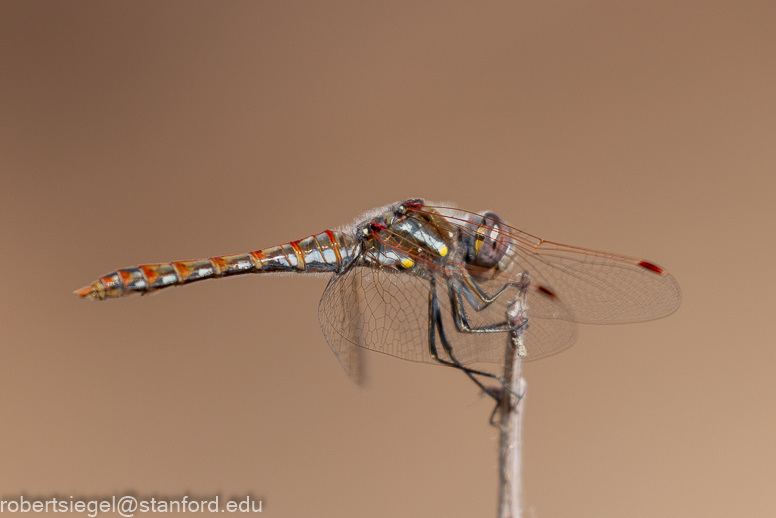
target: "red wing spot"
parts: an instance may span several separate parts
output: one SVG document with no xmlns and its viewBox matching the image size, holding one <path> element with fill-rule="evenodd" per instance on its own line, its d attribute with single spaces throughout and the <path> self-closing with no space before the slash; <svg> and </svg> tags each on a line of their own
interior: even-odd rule
<svg viewBox="0 0 776 518">
<path fill-rule="evenodd" d="M 638 263 L 638 265 L 646 269 L 656 273 L 659 274 L 663 274 L 664 270 L 660 267 L 652 263 L 643 260 Z"/>
<path fill-rule="evenodd" d="M 556 297 L 555 293 L 548 288 L 542 285 L 536 285 L 536 289 L 541 293 L 550 298 L 556 298 Z"/>
</svg>

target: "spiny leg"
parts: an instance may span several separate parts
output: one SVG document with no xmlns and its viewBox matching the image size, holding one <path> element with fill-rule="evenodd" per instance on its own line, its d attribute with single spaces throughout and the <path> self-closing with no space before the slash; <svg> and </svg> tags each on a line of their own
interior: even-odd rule
<svg viewBox="0 0 776 518">
<path fill-rule="evenodd" d="M 519 325 L 506 321 L 479 327 L 474 327 L 469 324 L 464 307 L 464 296 L 470 303 L 473 309 L 477 312 L 481 311 L 486 308 L 500 296 L 508 286 L 521 287 L 522 285 L 514 283 L 509 283 L 500 289 L 490 302 L 483 306 L 479 306 L 472 304 L 473 296 L 468 287 L 453 279 L 448 279 L 448 288 L 451 293 L 451 298 L 453 302 L 453 311 L 454 321 L 459 332 L 474 333 L 490 333 L 513 332 L 521 328 L 527 328 L 527 320 L 522 321 Z"/>
<path fill-rule="evenodd" d="M 441 319 L 439 313 L 439 305 L 436 296 L 436 284 L 433 277 L 430 282 L 431 286 L 429 294 L 429 353 L 432 359 L 441 364 L 462 370 L 480 389 L 494 399 L 498 403 L 499 399 L 493 394 L 493 390 L 483 385 L 478 379 L 474 377 L 474 373 L 481 374 L 485 376 L 490 375 L 487 373 L 482 373 L 468 368 L 464 366 L 453 356 L 451 348 L 448 350 L 449 344 L 445 349 L 453 362 L 440 358 L 436 346 L 436 330 L 437 326 L 441 326 Z M 444 329 L 440 327 L 440 336 L 443 341 L 443 347 L 446 341 L 446 337 L 443 337 Z"/>
<path fill-rule="evenodd" d="M 452 347 L 446 335 L 443 322 L 436 291 L 436 285 L 435 278 L 430 279 L 429 308 L 429 352 L 431 357 L 439 363 L 456 368 L 462 371 L 479 387 L 487 394 L 499 403 L 501 396 L 494 393 L 494 389 L 485 387 L 475 376 L 476 375 L 494 379 L 500 383 L 506 390 L 519 399 L 521 396 L 515 393 L 501 377 L 491 373 L 469 368 L 465 366 L 457 359 L 453 353 Z M 435 332 L 438 327 L 440 340 L 445 351 L 452 361 L 445 360 L 439 357 L 436 347 L 436 337 Z"/>
<path fill-rule="evenodd" d="M 480 285 L 470 275 L 465 275 L 462 282 L 452 279 L 448 279 L 448 288 L 453 304 L 453 315 L 458 332 L 479 333 L 509 332 L 513 339 L 516 334 L 527 329 L 528 320 L 524 318 L 520 319 L 519 323 L 509 317 L 509 312 L 507 312 L 507 321 L 480 327 L 474 327 L 469 324 L 464 307 L 463 298 L 467 300 L 474 311 L 479 312 L 485 310 L 511 287 L 519 289 L 519 297 L 523 300 L 529 283 L 525 280 L 525 276 L 521 276 L 521 281 L 517 283 L 512 282 L 504 284 L 492 297 L 487 295 Z M 502 405 L 503 390 L 496 388 L 491 388 L 488 393 L 497 401 L 489 418 L 489 423 L 493 426 L 498 426 L 494 419 Z M 497 378 L 510 394 L 516 398 L 518 402 L 523 398 L 524 394 L 518 394 L 501 379 Z"/>
<path fill-rule="evenodd" d="M 498 427 L 500 425 L 494 421 L 494 418 L 498 412 L 501 407 L 501 400 L 503 396 L 503 392 L 500 388 L 496 388 L 491 389 L 491 390 L 497 401 L 491 414 L 489 419 L 489 423 L 494 427 Z M 525 390 L 521 394 L 517 394 L 511 390 L 508 392 L 515 397 L 517 401 L 514 404 L 516 405 L 525 395 Z"/>
<path fill-rule="evenodd" d="M 467 288 L 465 292 L 467 299 L 472 307 L 478 312 L 484 310 L 499 298 L 509 288 L 513 287 L 519 290 L 523 290 L 528 287 L 528 283 L 521 280 L 520 282 L 506 282 L 493 296 L 489 296 L 474 278 L 468 274 L 463 274 L 461 277 Z"/>
<path fill-rule="evenodd" d="M 452 347 L 447 339 L 441 316 L 441 312 L 437 311 L 437 322 L 443 347 L 448 355 L 454 363 L 454 366 L 465 372 L 473 379 L 471 375 L 477 375 L 493 379 L 499 382 L 503 388 L 519 400 L 523 397 L 516 393 L 503 378 L 495 374 L 466 367 L 461 364 L 454 356 L 452 351 Z M 500 389 L 495 390 L 491 388 L 486 390 L 489 395 L 500 402 Z M 482 387 L 480 383 L 477 384 Z"/>
</svg>

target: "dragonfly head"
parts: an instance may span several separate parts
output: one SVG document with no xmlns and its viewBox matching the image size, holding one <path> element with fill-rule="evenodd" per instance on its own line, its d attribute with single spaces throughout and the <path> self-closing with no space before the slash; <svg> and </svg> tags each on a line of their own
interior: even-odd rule
<svg viewBox="0 0 776 518">
<path fill-rule="evenodd" d="M 509 249 L 509 240 L 506 233 L 506 225 L 500 217 L 492 213 L 488 212 L 473 221 L 476 227 L 476 233 L 473 245 L 473 249 L 467 255 L 467 262 L 476 266 L 487 268 L 492 268 L 498 265 L 501 260 Z"/>
</svg>

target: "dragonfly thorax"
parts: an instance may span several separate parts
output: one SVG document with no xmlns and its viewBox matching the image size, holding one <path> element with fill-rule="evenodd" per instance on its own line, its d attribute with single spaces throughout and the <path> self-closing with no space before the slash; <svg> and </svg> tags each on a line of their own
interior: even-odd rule
<svg viewBox="0 0 776 518">
<path fill-rule="evenodd" d="M 409 269 L 421 264 L 428 266 L 441 266 L 443 259 L 449 254 L 452 232 L 444 227 L 442 218 L 438 218 L 432 213 L 420 210 L 423 206 L 419 200 L 410 200 L 395 206 L 378 216 L 360 225 L 362 259 L 366 265 L 380 268 L 385 267 L 401 269 Z"/>
</svg>

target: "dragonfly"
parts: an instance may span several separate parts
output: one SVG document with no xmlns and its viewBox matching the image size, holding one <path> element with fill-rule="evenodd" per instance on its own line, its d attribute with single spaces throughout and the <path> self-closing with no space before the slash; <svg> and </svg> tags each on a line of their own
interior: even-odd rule
<svg viewBox="0 0 776 518">
<path fill-rule="evenodd" d="M 348 375 L 358 384 L 364 381 L 364 350 L 370 350 L 415 362 L 438 364 L 460 369 L 496 400 L 498 391 L 486 388 L 476 377 L 484 376 L 498 380 L 509 390 L 501 378 L 478 364 L 505 364 L 505 335 L 521 331 L 520 357 L 526 361 L 542 358 L 571 346 L 577 338 L 577 324 L 614 324 L 646 321 L 664 317 L 676 311 L 682 299 L 677 281 L 661 265 L 643 259 L 548 241 L 510 226 L 493 212 L 478 213 L 412 198 L 364 213 L 355 223 L 276 246 L 247 253 L 119 269 L 74 292 L 78 297 L 102 300 L 149 293 L 202 280 L 236 275 L 284 272 L 332 274 L 318 306 L 318 319 L 326 340 Z M 515 302 L 519 300 L 522 315 L 515 317 Z"/>
</svg>

